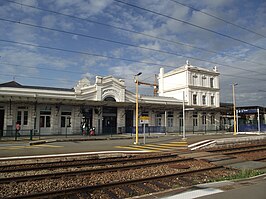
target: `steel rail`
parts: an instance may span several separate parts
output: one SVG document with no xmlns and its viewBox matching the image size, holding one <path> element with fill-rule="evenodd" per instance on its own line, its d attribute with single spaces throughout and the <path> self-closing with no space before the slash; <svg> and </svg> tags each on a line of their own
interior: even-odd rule
<svg viewBox="0 0 266 199">
<path fill-rule="evenodd" d="M 222 152 L 223 155 L 230 155 L 243 153 L 254 152 L 259 151 L 266 150 L 266 145 L 265 147 L 257 148 L 250 149 L 246 150 L 236 151 L 232 151 Z"/>
<path fill-rule="evenodd" d="M 177 154 L 167 154 L 169 155 L 155 156 L 148 157 L 121 159 L 117 159 L 105 161 L 103 161 L 99 159 L 79 160 L 72 160 L 53 162 L 25 164 L 9 165 L 1 165 L 0 168 L 0 173 L 7 172 L 27 171 L 47 169 L 56 168 L 63 168 L 79 166 L 96 166 L 108 164 L 118 163 L 129 162 L 138 161 L 142 161 L 154 159 L 167 158 L 176 157 L 179 155 Z M 99 160 L 99 163 L 94 161 Z"/>
<path fill-rule="evenodd" d="M 215 149 L 205 150 L 208 152 L 217 152 L 230 151 L 235 150 L 246 149 L 260 147 L 266 146 L 266 143 L 261 143 L 263 144 L 257 144 L 245 146 L 234 146 L 234 148 L 227 148 Z"/>
<path fill-rule="evenodd" d="M 119 182 L 114 182 L 103 184 L 98 185 L 84 186 L 75 188 L 71 188 L 62 190 L 47 192 L 36 193 L 25 195 L 20 195 L 12 197 L 8 197 L 8 199 L 23 198 L 57 198 L 61 196 L 66 196 L 70 197 L 75 194 L 83 192 L 91 192 L 96 190 L 100 190 L 104 188 L 111 188 L 116 187 L 133 184 L 146 182 L 149 181 L 162 179 L 167 178 L 192 174 L 213 170 L 220 169 L 224 167 L 222 166 L 213 166 L 215 167 L 210 167 L 196 170 L 180 172 L 178 173 L 156 176 L 146 178 L 136 179 Z"/>
<path fill-rule="evenodd" d="M 117 166 L 109 168 L 104 168 L 85 170 L 73 171 L 65 172 L 51 173 L 35 175 L 23 176 L 12 177 L 6 178 L 0 178 L 0 184 L 14 182 L 22 182 L 32 180 L 39 180 L 49 178 L 56 178 L 65 177 L 66 175 L 70 176 L 74 176 L 82 174 L 102 173 L 107 172 L 111 172 L 119 170 L 123 170 L 134 169 L 141 167 L 141 168 L 146 167 L 157 165 L 173 163 L 182 162 L 193 160 L 193 158 L 183 158 L 185 159 L 169 160 L 164 161 L 149 163 L 143 163 L 132 165 L 121 166 Z"/>
</svg>

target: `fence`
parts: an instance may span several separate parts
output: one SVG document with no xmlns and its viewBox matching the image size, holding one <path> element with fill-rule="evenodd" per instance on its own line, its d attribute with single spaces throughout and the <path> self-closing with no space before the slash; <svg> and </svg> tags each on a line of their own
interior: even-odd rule
<svg viewBox="0 0 266 199">
<path fill-rule="evenodd" d="M 238 127 L 238 131 L 241 132 L 252 132 L 259 131 L 258 124 L 247 124 L 243 125 L 239 125 Z M 266 132 L 266 124 L 261 124 L 260 127 L 260 131 L 262 132 Z"/>
<path fill-rule="evenodd" d="M 27 140 L 33 140 L 33 138 L 39 138 L 39 139 L 44 136 L 62 136 L 66 137 L 72 135 L 82 135 L 82 133 L 81 129 L 71 129 L 71 131 L 70 132 L 70 128 L 58 129 L 51 131 L 47 132 L 40 129 L 22 129 L 18 131 L 17 131 L 14 129 L 9 128 L 8 130 L 4 130 L 0 131 L 0 139 L 15 140 L 22 140 L 20 139 Z"/>
<path fill-rule="evenodd" d="M 180 133 L 180 135 L 183 131 L 183 127 L 181 126 L 168 127 L 162 126 L 146 126 L 145 128 L 145 132 L 150 134 L 153 133 Z M 222 131 L 223 131 L 224 133 L 225 129 L 219 126 L 211 125 L 202 126 L 201 128 L 193 126 L 188 125 L 187 127 L 186 125 L 186 132 L 198 133 L 202 133 L 213 132 L 218 133 Z M 122 134 L 126 133 L 129 134 L 135 134 L 136 130 L 134 125 L 133 127 L 119 127 L 118 129 L 118 133 Z M 140 134 L 143 133 L 143 126 L 139 126 L 138 129 L 138 130 Z"/>
</svg>

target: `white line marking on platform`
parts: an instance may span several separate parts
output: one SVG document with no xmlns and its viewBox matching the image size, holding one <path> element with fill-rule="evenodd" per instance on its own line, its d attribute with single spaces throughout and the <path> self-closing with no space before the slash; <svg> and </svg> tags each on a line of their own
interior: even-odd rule
<svg viewBox="0 0 266 199">
<path fill-rule="evenodd" d="M 195 150 L 199 148 L 201 148 L 208 145 L 212 144 L 216 142 L 215 140 L 211 141 L 206 143 L 193 148 L 191 148 L 191 150 Z"/>
<path fill-rule="evenodd" d="M 200 145 L 207 142 L 212 141 L 210 140 L 204 140 L 199 142 L 198 142 L 188 145 L 189 148 L 199 145 Z"/>
<path fill-rule="evenodd" d="M 89 155 L 102 154 L 119 153 L 143 153 L 147 151 L 99 151 L 97 152 L 89 152 L 77 153 L 61 154 L 55 154 L 45 155 L 29 156 L 12 157 L 8 157 L 0 158 L 0 161 L 11 160 L 18 160 L 25 159 L 42 158 L 46 158 L 59 157 L 72 156 Z"/>
</svg>

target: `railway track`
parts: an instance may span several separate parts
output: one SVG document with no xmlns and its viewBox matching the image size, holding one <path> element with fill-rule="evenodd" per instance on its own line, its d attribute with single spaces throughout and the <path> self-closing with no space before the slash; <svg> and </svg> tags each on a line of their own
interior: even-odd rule
<svg viewBox="0 0 266 199">
<path fill-rule="evenodd" d="M 180 158 L 177 153 L 172 154 L 166 153 L 158 155 L 151 155 L 146 157 L 142 156 L 134 156 L 119 158 L 110 158 L 82 160 L 73 160 L 32 164 L 24 164 L 5 166 L 0 167 L 0 175 L 6 173 L 21 172 L 21 173 L 30 171 L 37 172 L 47 169 L 49 173 L 43 174 L 42 173 L 23 176 L 16 176 L 0 178 L 0 187 L 9 194 L 1 194 L 0 198 L 80 198 L 125 198 L 169 189 L 182 182 L 182 186 L 190 186 L 193 184 L 204 182 L 203 179 L 213 178 L 214 180 L 218 176 L 229 175 L 237 171 L 220 166 L 216 166 L 203 160 L 197 160 L 193 158 Z M 210 157 L 215 154 L 232 155 L 236 154 L 253 153 L 258 151 L 262 151 L 266 149 L 265 145 L 259 146 L 249 146 L 237 147 L 237 150 L 229 151 L 229 149 L 212 150 L 209 154 Z M 68 168 L 75 167 L 80 168 L 84 166 L 99 166 L 99 167 L 74 171 L 56 172 L 51 170 L 61 168 Z M 253 160 L 262 160 L 266 157 L 254 157 Z M 34 184 L 43 186 L 39 189 L 32 187 Z M 12 187 L 15 190 L 21 190 L 10 194 L 7 192 L 12 192 Z"/>
<path fill-rule="evenodd" d="M 0 184 L 11 182 L 20 182 L 34 180 L 41 180 L 47 178 L 60 178 L 66 176 L 86 175 L 90 174 L 97 173 L 111 172 L 119 170 L 125 170 L 148 167 L 165 164 L 178 163 L 184 163 L 188 161 L 193 160 L 193 158 L 184 158 L 182 159 L 166 160 L 162 160 L 158 162 L 141 163 L 130 165 L 117 166 L 109 167 L 110 165 L 107 167 L 96 169 L 83 170 L 73 171 L 61 172 L 55 173 L 51 173 L 35 175 L 22 176 L 5 178 L 0 178 Z"/>
<path fill-rule="evenodd" d="M 112 164 L 121 164 L 125 163 L 138 161 L 153 160 L 164 158 L 172 158 L 177 157 L 178 154 L 174 153 L 168 154 L 170 153 L 166 153 L 166 154 L 157 155 L 153 155 L 145 157 L 132 157 L 126 158 L 128 157 L 120 158 L 99 159 L 96 158 L 92 159 L 84 159 L 66 160 L 55 162 L 32 163 L 21 164 L 1 165 L 0 168 L 0 173 L 3 172 L 9 172 L 28 171 L 49 169 L 54 168 L 52 169 L 59 168 L 78 167 L 87 166 L 98 166 Z"/>
<path fill-rule="evenodd" d="M 261 149 L 259 148 L 264 149 L 266 148 L 266 143 L 261 143 L 259 144 L 252 144 L 241 146 L 242 145 L 238 146 L 223 147 L 221 148 L 208 149 L 204 151 L 211 152 L 228 152 L 226 151 L 231 152 L 239 150 L 238 151 L 253 149 L 255 150 L 256 148 Z"/>
<path fill-rule="evenodd" d="M 155 185 L 156 186 L 167 188 L 171 188 L 170 187 L 158 181 L 159 180 L 167 179 L 181 176 L 197 174 L 197 173 L 201 173 L 208 172 L 224 168 L 221 166 L 213 166 L 215 167 L 211 167 L 205 168 L 189 171 L 180 172 L 171 174 L 156 176 L 138 179 L 128 180 L 116 182 L 112 182 L 108 183 L 89 186 L 85 186 L 74 188 L 67 189 L 56 191 L 37 193 L 19 196 L 19 198 L 75 198 L 81 198 L 78 196 L 87 196 L 91 195 L 94 191 L 100 190 L 100 191 L 104 190 L 105 194 L 109 195 L 109 198 L 119 198 L 121 197 L 112 191 L 112 190 L 117 189 L 124 189 L 131 190 L 128 194 L 132 194 L 134 191 L 136 195 L 140 195 L 140 193 L 130 186 L 133 186 L 144 187 L 145 190 L 145 185 L 142 184 L 144 183 L 146 184 L 150 183 Z M 18 198 L 16 197 L 8 197 L 11 199 Z M 149 191 L 154 191 L 151 187 Z M 158 182 L 153 182 L 153 181 L 157 181 Z M 123 187 L 127 187 L 128 188 L 123 188 Z M 146 189 L 148 189 L 147 187 L 146 185 Z"/>
</svg>

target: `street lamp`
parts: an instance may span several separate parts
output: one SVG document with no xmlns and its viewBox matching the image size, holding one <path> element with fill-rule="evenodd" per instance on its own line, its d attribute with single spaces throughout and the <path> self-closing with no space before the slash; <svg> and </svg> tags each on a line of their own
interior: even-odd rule
<svg viewBox="0 0 266 199">
<path fill-rule="evenodd" d="M 138 87 L 139 83 L 138 80 L 138 76 L 139 76 L 143 73 L 141 72 L 140 72 L 134 76 L 136 87 L 136 114 L 135 112 L 136 116 L 135 118 L 136 122 L 136 139 L 134 144 L 138 144 Z"/>
<path fill-rule="evenodd" d="M 234 119 L 234 135 L 236 135 L 236 127 L 237 129 L 236 124 L 236 106 L 235 91 L 235 86 L 239 85 L 237 83 L 233 83 L 235 84 L 232 84 L 233 99 L 233 105 Z"/>
</svg>

